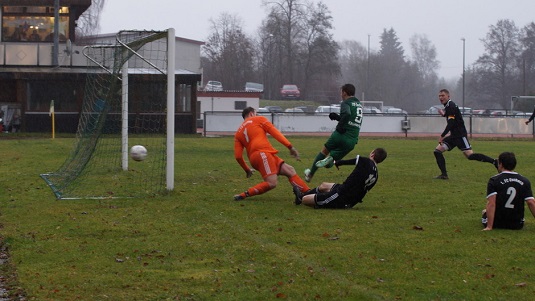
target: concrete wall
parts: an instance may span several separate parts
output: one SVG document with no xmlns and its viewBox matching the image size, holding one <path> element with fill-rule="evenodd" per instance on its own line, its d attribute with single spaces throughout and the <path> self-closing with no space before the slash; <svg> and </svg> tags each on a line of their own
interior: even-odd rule
<svg viewBox="0 0 535 301">
<path fill-rule="evenodd" d="M 410 135 L 417 135 L 426 134 L 438 136 L 444 129 L 446 125 L 445 118 L 438 116 L 410 115 L 365 115 L 360 133 L 368 133 Z M 475 117 L 465 116 L 466 129 L 472 134 L 480 134 L 500 136 L 529 136 L 534 134 L 534 124 L 525 125 L 526 118 L 506 117 L 502 118 L 488 117 Z M 265 115 L 280 130 L 285 133 L 305 134 L 310 133 L 329 133 L 335 130 L 336 121 L 331 121 L 327 115 L 307 115 L 300 113 L 285 113 L 281 114 L 269 114 Z M 232 133 L 238 128 L 242 121 L 241 114 L 234 112 L 205 112 L 204 132 L 212 134 L 225 134 Z"/>
</svg>

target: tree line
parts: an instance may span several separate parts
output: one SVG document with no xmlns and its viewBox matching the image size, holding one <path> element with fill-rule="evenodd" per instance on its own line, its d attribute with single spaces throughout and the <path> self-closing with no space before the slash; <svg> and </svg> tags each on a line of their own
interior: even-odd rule
<svg viewBox="0 0 535 301">
<path fill-rule="evenodd" d="M 438 89 L 448 87 L 459 105 L 464 84 L 466 106 L 474 108 L 509 109 L 511 95 L 535 95 L 535 22 L 520 28 L 511 20 L 499 20 L 496 24 L 489 26 L 489 32 L 481 41 L 485 47 L 485 51 L 474 64 L 467 66 L 463 75 L 453 82 L 448 82 L 437 74 L 440 67 L 436 48 L 426 35 L 414 34 L 410 40 L 410 56 L 408 56 L 394 29 L 384 29 L 380 37 L 380 50 L 370 50 L 368 46 L 353 40 L 335 41 L 333 37 L 333 18 L 327 6 L 321 2 L 312 2 L 300 0 L 266 0 L 261 3 L 267 8 L 267 14 L 254 36 L 247 35 L 243 29 L 242 20 L 237 16 L 223 13 L 216 19 L 211 19 L 211 30 L 202 51 L 202 63 L 204 79 L 222 80 L 225 89 L 242 90 L 246 81 L 264 83 L 264 99 L 279 99 L 279 89 L 284 84 L 295 84 L 300 87 L 303 99 L 326 103 L 335 103 L 339 101 L 339 87 L 344 83 L 355 83 L 358 99 L 369 101 L 383 101 L 384 105 L 400 107 L 410 112 L 421 111 L 437 103 Z M 532 105 L 524 110 L 532 111 Z"/>
<path fill-rule="evenodd" d="M 485 50 L 472 65 L 468 65 L 458 79 L 450 82 L 437 74 L 440 67 L 436 48 L 426 35 L 414 34 L 410 39 L 408 56 L 393 27 L 384 29 L 381 35 L 379 51 L 353 40 L 335 41 L 333 37 L 333 18 L 328 7 L 322 1 L 292 0 L 263 0 L 262 5 L 266 7 L 267 14 L 254 35 L 245 34 L 241 18 L 224 12 L 215 19 L 210 19 L 211 29 L 203 47 L 201 60 L 204 80 L 221 80 L 227 90 L 243 90 L 245 82 L 264 83 L 264 99 L 279 99 L 279 89 L 284 84 L 296 84 L 301 90 L 303 99 L 329 104 L 339 102 L 339 87 L 346 82 L 356 84 L 358 99 L 369 101 L 383 101 L 384 105 L 400 107 L 410 112 L 420 111 L 438 103 L 436 91 L 445 87 L 450 89 L 457 103 L 461 105 L 461 96 L 464 92 L 466 107 L 485 109 L 509 109 L 511 96 L 526 95 L 535 95 L 535 22 L 519 28 L 513 20 L 503 19 L 490 26 L 487 35 L 481 39 Z M 91 8 L 80 17 L 77 28 L 77 36 L 81 37 L 94 34 L 98 31 L 99 17 L 106 0 L 93 0 Z M 533 102 L 520 103 L 516 108 L 527 112 L 533 110 Z"/>
</svg>

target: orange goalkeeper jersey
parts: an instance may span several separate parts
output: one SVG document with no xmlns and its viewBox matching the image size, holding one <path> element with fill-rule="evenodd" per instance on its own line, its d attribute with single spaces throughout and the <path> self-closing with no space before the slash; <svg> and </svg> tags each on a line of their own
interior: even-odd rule
<svg viewBox="0 0 535 301">
<path fill-rule="evenodd" d="M 249 159 L 254 152 L 263 152 L 275 154 L 279 152 L 271 145 L 266 134 L 268 133 L 279 142 L 288 148 L 290 148 L 291 144 L 277 128 L 264 116 L 256 116 L 245 119 L 236 132 L 235 137 L 234 149 L 235 157 L 244 170 L 247 170 L 247 166 L 243 159 L 243 149 L 246 149 Z"/>
</svg>

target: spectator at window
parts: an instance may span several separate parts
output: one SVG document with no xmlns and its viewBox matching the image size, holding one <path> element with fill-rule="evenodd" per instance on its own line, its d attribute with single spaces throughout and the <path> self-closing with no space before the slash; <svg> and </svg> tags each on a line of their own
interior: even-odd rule
<svg viewBox="0 0 535 301">
<path fill-rule="evenodd" d="M 29 41 L 41 41 L 41 37 L 40 36 L 37 32 L 38 31 L 34 29 L 32 33 L 29 38 Z"/>
</svg>

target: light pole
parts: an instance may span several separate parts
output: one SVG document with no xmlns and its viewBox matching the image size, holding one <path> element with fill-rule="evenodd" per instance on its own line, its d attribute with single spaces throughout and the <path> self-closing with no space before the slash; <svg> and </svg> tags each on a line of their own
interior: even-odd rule
<svg viewBox="0 0 535 301">
<path fill-rule="evenodd" d="M 267 79 L 268 81 L 266 87 L 267 85 L 267 99 L 271 100 L 272 98 L 272 80 L 271 76 L 272 60 L 272 43 L 274 35 L 270 33 L 268 36 L 269 41 L 268 48 L 268 54 L 267 73 Z"/>
<path fill-rule="evenodd" d="M 465 104 L 465 38 L 461 38 L 461 39 L 463 43 L 463 63 L 462 86 L 462 96 L 463 110 L 464 112 Z"/>
<path fill-rule="evenodd" d="M 368 34 L 368 39 L 367 56 L 367 60 L 366 77 L 365 90 L 363 93 L 363 99 L 361 100 L 365 101 L 366 100 L 365 97 L 367 92 L 368 94 L 369 80 L 369 76 L 370 58 L 370 34 Z"/>
</svg>

